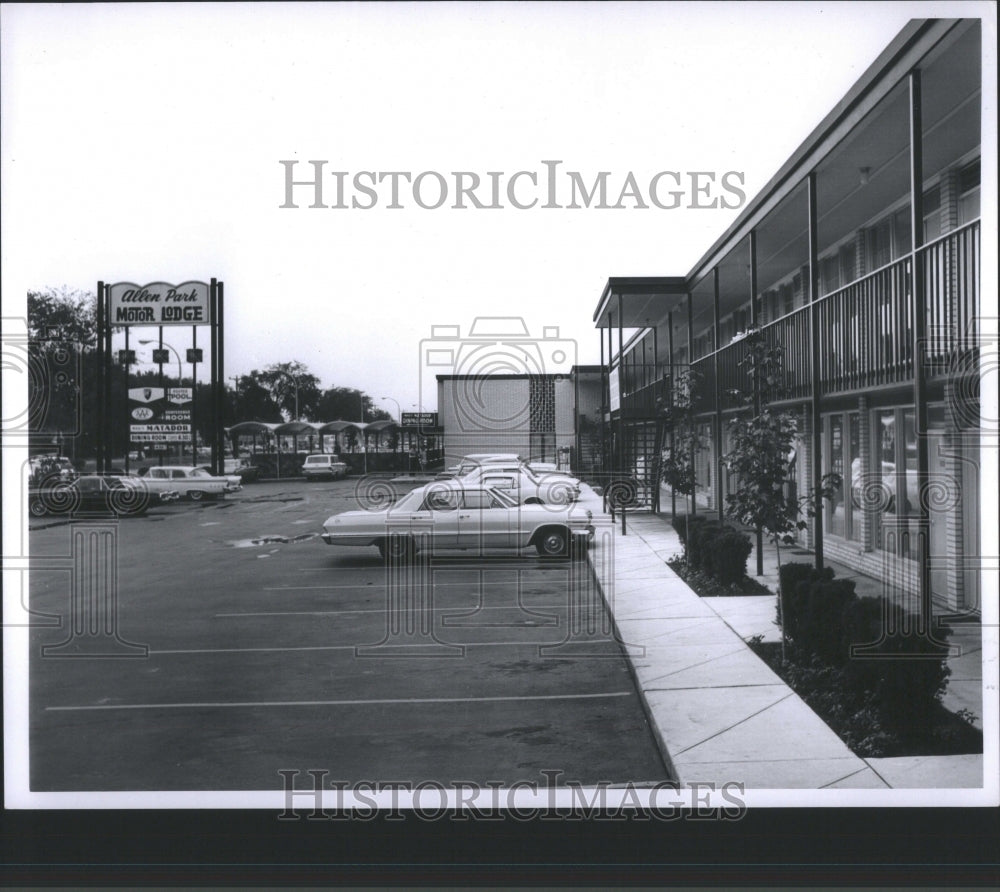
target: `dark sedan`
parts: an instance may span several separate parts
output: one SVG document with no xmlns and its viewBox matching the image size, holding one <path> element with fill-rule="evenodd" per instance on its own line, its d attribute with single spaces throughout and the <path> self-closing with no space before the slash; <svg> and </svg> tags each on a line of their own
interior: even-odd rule
<svg viewBox="0 0 1000 892">
<path fill-rule="evenodd" d="M 176 492 L 151 492 L 139 477 L 86 475 L 71 481 L 50 480 L 37 488 L 29 490 L 29 511 L 35 518 L 49 515 L 72 516 L 88 515 L 101 516 L 133 516 L 145 513 L 150 507 L 175 500 L 180 495 Z"/>
</svg>

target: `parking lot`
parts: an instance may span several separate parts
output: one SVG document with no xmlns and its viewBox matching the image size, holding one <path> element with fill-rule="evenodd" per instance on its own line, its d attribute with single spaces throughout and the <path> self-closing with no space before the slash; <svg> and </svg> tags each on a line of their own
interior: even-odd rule
<svg viewBox="0 0 1000 892">
<path fill-rule="evenodd" d="M 317 536 L 327 515 L 357 507 L 357 480 L 310 484 L 300 480 L 257 483 L 218 503 L 174 503 L 113 524 L 118 576 L 99 606 L 71 597 L 73 571 L 64 566 L 76 524 L 32 522 L 31 610 L 61 618 L 60 626 L 39 626 L 32 634 L 30 677 L 31 788 L 36 791 L 129 790 L 263 790 L 280 788 L 279 770 L 324 770 L 337 781 L 541 782 L 544 772 L 561 772 L 559 782 L 649 782 L 667 778 L 621 652 L 611 634 L 585 565 L 512 552 L 480 557 L 456 551 L 402 569 L 386 567 L 375 548 L 326 547 Z M 115 562 L 97 555 L 97 567 Z"/>
</svg>

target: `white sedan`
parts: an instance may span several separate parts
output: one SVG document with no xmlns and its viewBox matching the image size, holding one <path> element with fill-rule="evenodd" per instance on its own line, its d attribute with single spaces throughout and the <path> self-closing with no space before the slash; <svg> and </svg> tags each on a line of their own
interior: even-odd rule
<svg viewBox="0 0 1000 892">
<path fill-rule="evenodd" d="M 594 534 L 592 512 L 575 505 L 523 505 L 503 490 L 475 485 L 457 487 L 450 481 L 432 483 L 412 491 L 390 507 L 376 511 L 349 511 L 331 516 L 324 524 L 323 541 L 330 545 L 377 546 L 383 557 L 406 558 L 416 549 L 428 548 L 435 552 L 450 549 L 471 549 L 480 553 L 494 549 L 522 549 L 534 546 L 539 554 L 546 557 L 564 557 L 569 556 L 573 537 L 581 536 L 585 544 Z"/>
<path fill-rule="evenodd" d="M 199 501 L 208 497 L 217 498 L 242 489 L 240 478 L 236 476 L 216 477 L 202 467 L 182 466 L 155 466 L 149 468 L 141 477 L 150 491 L 157 492 L 167 490 L 173 490 L 193 501 Z"/>
</svg>

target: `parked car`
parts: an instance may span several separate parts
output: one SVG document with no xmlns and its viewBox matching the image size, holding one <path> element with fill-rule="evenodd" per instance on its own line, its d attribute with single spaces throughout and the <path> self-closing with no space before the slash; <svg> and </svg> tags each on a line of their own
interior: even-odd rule
<svg viewBox="0 0 1000 892">
<path fill-rule="evenodd" d="M 303 464 L 302 472 L 307 482 L 322 478 L 327 478 L 335 480 L 347 477 L 348 468 L 347 464 L 341 461 L 337 455 L 331 454 L 313 454 L 307 456 Z"/>
<path fill-rule="evenodd" d="M 260 467 L 253 465 L 245 458 L 226 458 L 224 469 L 226 475 L 235 475 L 239 476 L 241 483 L 244 484 L 258 481 L 260 474 Z"/>
<path fill-rule="evenodd" d="M 458 486 L 442 481 L 418 487 L 387 508 L 376 511 L 348 511 L 331 516 L 324 524 L 323 541 L 329 545 L 376 546 L 383 557 L 406 558 L 428 541 L 433 552 L 451 549 L 475 550 L 480 553 L 493 549 L 523 549 L 534 546 L 539 555 L 547 557 L 567 557 L 570 553 L 571 536 L 584 536 L 587 542 L 594 534 L 592 512 L 570 503 L 555 510 L 552 506 L 519 504 L 508 492 L 480 485 Z"/>
<path fill-rule="evenodd" d="M 524 460 L 519 455 L 512 453 L 478 453 L 464 456 L 458 464 L 451 466 L 437 475 L 437 479 L 447 479 L 459 476 L 463 476 L 482 464 L 497 463 L 519 463 Z"/>
<path fill-rule="evenodd" d="M 181 466 L 155 466 L 144 470 L 141 478 L 151 491 L 161 492 L 175 489 L 180 495 L 194 501 L 200 501 L 206 498 L 220 498 L 227 494 L 239 491 L 242 487 L 238 477 L 215 477 L 203 467 Z"/>
<path fill-rule="evenodd" d="M 29 460 L 29 486 L 39 486 L 47 479 L 54 478 L 69 482 L 77 476 L 77 472 L 68 458 L 55 455 L 38 455 Z"/>
<path fill-rule="evenodd" d="M 228 479 L 241 485 L 248 482 L 252 482 L 257 480 L 260 472 L 260 468 L 249 464 L 246 460 L 228 458 L 224 460 L 224 474 Z M 209 465 L 199 466 L 201 470 L 203 470 L 211 474 L 212 470 Z"/>
<path fill-rule="evenodd" d="M 476 483 L 508 490 L 519 503 L 565 504 L 580 497 L 580 481 L 566 474 L 558 473 L 535 473 L 530 466 L 519 460 L 511 461 L 492 460 L 473 465 L 471 470 L 454 479 L 466 486 Z"/>
<path fill-rule="evenodd" d="M 71 480 L 61 480 L 50 478 L 38 487 L 29 489 L 29 512 L 36 517 L 51 515 L 78 516 L 84 515 L 107 516 L 131 516 L 143 514 L 151 507 L 175 500 L 179 497 L 178 491 L 165 489 L 157 491 L 147 487 L 141 478 L 124 476 L 83 475 Z"/>
</svg>

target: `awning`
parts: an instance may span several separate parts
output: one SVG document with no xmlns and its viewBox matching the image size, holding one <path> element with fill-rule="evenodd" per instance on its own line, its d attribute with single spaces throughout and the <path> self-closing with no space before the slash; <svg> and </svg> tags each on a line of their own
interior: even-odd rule
<svg viewBox="0 0 1000 892">
<path fill-rule="evenodd" d="M 669 312 L 686 305 L 687 285 L 685 277 L 617 277 L 608 279 L 593 317 L 596 328 L 619 327 L 626 329 L 640 329 L 657 325 L 665 320 Z M 619 319 L 619 306 L 621 306 L 621 319 Z"/>
</svg>

